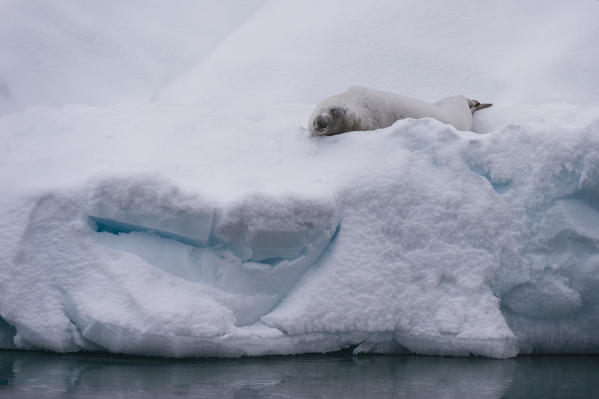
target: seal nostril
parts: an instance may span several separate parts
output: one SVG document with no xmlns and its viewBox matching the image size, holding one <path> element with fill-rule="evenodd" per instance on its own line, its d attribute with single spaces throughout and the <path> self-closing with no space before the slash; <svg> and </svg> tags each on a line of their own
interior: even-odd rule
<svg viewBox="0 0 599 399">
<path fill-rule="evenodd" d="M 326 128 L 328 124 L 326 118 L 322 117 L 323 116 L 318 116 L 316 121 L 319 127 L 322 128 Z"/>
</svg>

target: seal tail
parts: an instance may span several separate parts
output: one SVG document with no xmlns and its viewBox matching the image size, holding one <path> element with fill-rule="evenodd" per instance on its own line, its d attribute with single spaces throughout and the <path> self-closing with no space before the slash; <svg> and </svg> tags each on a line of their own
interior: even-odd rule
<svg viewBox="0 0 599 399">
<path fill-rule="evenodd" d="M 488 103 L 482 103 L 482 104 L 476 100 L 469 100 L 468 102 L 471 112 L 473 113 L 479 110 L 490 107 L 494 104 Z"/>
</svg>

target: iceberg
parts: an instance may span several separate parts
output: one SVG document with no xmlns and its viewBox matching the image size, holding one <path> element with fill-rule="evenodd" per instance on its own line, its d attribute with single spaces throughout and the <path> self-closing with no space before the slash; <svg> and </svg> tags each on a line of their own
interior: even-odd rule
<svg viewBox="0 0 599 399">
<path fill-rule="evenodd" d="M 135 91 L 114 81 L 99 98 L 80 95 L 90 91 L 86 85 L 66 90 L 62 98 L 28 96 L 20 87 L 32 71 L 24 64 L 20 78 L 0 75 L 0 300 L 0 348 L 39 349 L 61 352 L 92 351 L 176 357 L 197 356 L 233 357 L 332 351 L 350 348 L 355 353 L 400 353 L 507 358 L 520 354 L 599 353 L 599 103 L 596 74 L 597 47 L 588 45 L 599 33 L 592 11 L 598 4 L 555 5 L 533 2 L 542 15 L 523 18 L 520 3 L 510 2 L 503 6 L 437 2 L 438 16 L 419 2 L 381 2 L 365 8 L 361 1 L 320 1 L 320 13 L 291 1 L 248 2 L 193 55 L 184 56 L 194 24 L 186 18 L 171 61 L 160 52 L 174 42 L 155 43 L 145 54 L 153 63 L 165 62 L 163 74 L 141 77 L 143 90 Z M 462 132 L 433 119 L 404 119 L 385 129 L 314 139 L 303 126 L 317 100 L 354 84 L 397 90 L 426 99 L 464 93 L 496 105 L 475 115 L 474 132 Z M 69 32 L 74 26 L 57 23 L 94 15 L 94 5 L 80 5 L 68 19 L 63 8 L 46 4 L 48 13 L 27 14 L 17 3 L 10 3 L 10 14 L 41 29 L 21 40 L 39 46 L 39 33 L 56 26 Z M 116 63 L 83 45 L 93 38 L 79 35 L 75 44 L 55 34 L 49 44 L 80 55 L 91 53 L 110 78 Z M 154 35 L 160 24 L 140 25 L 116 33 L 117 44 L 134 51 Z M 519 19 L 527 30 L 556 25 L 554 46 L 538 46 L 548 35 L 524 35 L 485 21 Z M 61 78 L 49 64 L 38 64 L 51 92 L 60 94 Z M 89 25 L 101 43 L 113 34 L 93 17 Z M 322 23 L 333 10 L 344 23 L 338 26 Z M 468 66 L 455 49 L 468 47 L 473 57 Z M 520 64 L 530 47 L 538 48 L 539 58 Z M 154 4 L 143 11 L 157 18 L 165 9 Z M 132 71 L 139 65 L 129 52 L 122 62 Z M 75 77 L 86 69 L 83 64 L 70 63 Z M 471 38 L 473 26 L 485 41 Z M 413 32 L 421 32 L 416 46 Z M 177 21 L 177 11 L 166 18 Z"/>
<path fill-rule="evenodd" d="M 432 119 L 404 120 L 375 133 L 359 132 L 314 141 L 302 131 L 290 138 L 299 149 L 312 148 L 298 163 L 286 166 L 288 175 L 305 174 L 280 192 L 249 192 L 225 198 L 202 188 L 207 182 L 191 184 L 145 175 L 99 177 L 64 188 L 30 192 L 13 201 L 20 206 L 19 221 L 5 225 L 4 251 L 13 255 L 2 257 L 2 347 L 39 348 L 60 351 L 92 350 L 170 356 L 231 356 L 332 351 L 354 346 L 356 353 L 389 352 L 510 357 L 520 353 L 594 353 L 599 343 L 599 302 L 594 294 L 599 288 L 599 124 L 596 120 L 583 128 L 528 124 L 508 126 L 488 134 L 463 133 Z M 280 171 L 267 164 L 259 170 L 265 182 L 278 181 Z M 265 154 L 278 144 L 265 134 L 260 144 Z M 302 192 L 307 180 L 323 187 Z M 237 178 L 250 179 L 256 168 Z M 214 169 L 228 168 L 224 162 Z"/>
</svg>

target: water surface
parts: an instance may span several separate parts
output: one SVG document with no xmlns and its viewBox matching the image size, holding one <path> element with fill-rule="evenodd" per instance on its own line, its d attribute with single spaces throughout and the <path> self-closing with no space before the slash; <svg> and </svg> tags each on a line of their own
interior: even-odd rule
<svg viewBox="0 0 599 399">
<path fill-rule="evenodd" d="M 354 357 L 349 353 L 318 355 L 232 359 L 171 359 L 116 356 L 104 354 L 58 354 L 39 352 L 0 351 L 0 398 L 180 398 L 184 397 L 205 398 L 478 398 L 592 398 L 599 394 L 599 357 L 569 356 L 556 357 L 552 356 L 527 357 L 505 360 L 408 356 L 368 356 Z"/>
</svg>

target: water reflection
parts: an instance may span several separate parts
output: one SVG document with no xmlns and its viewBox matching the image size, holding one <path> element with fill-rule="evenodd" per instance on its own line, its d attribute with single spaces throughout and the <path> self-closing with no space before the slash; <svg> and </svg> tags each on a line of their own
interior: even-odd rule
<svg viewBox="0 0 599 399">
<path fill-rule="evenodd" d="M 82 354 L 64 355 L 11 351 L 0 351 L 0 397 L 21 398 L 41 397 L 50 398 L 77 398 L 81 397 L 132 398 L 148 397 L 163 398 L 187 397 L 206 398 L 410 398 L 590 398 L 599 387 L 599 357 L 526 357 L 508 360 L 403 356 L 369 356 L 357 358 L 345 353 L 322 355 L 225 360 L 221 359 L 184 360 L 110 356 L 101 354 Z"/>
</svg>

